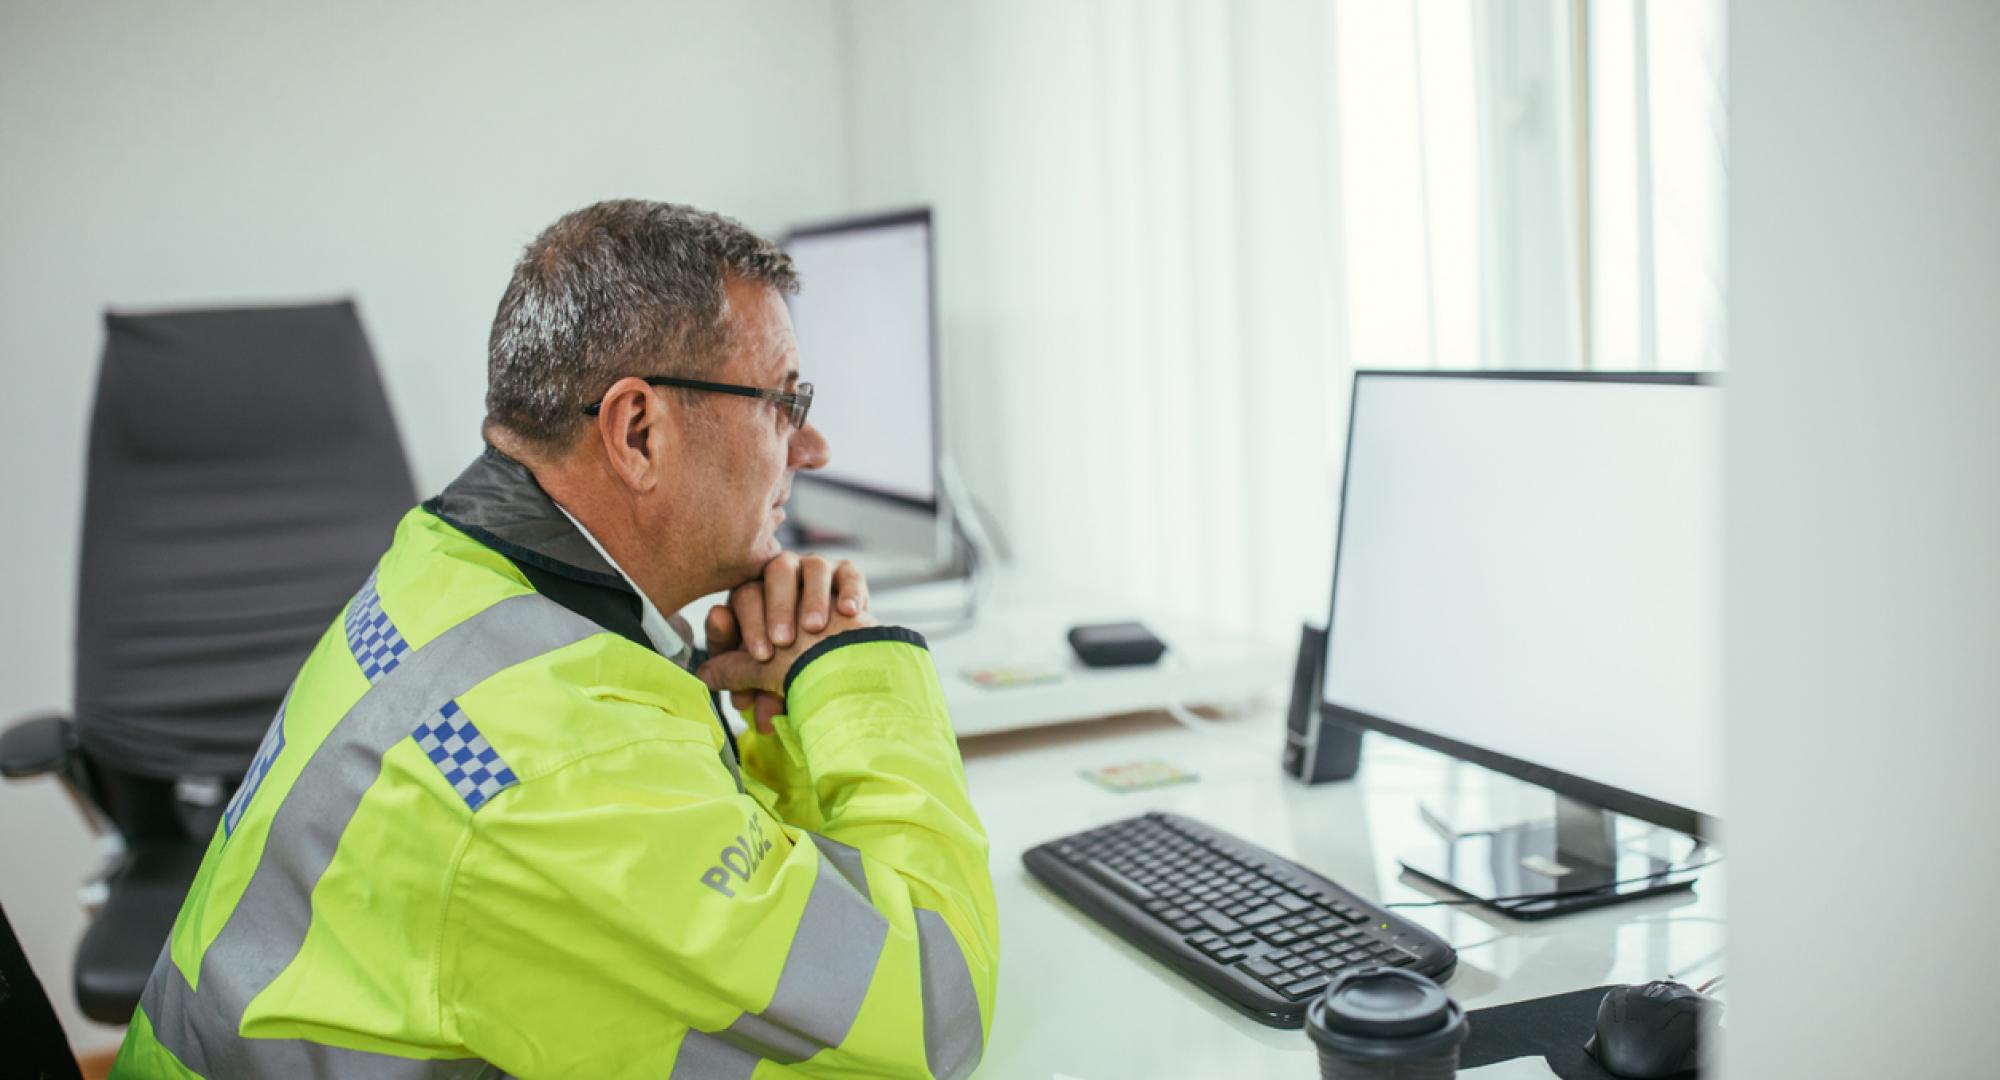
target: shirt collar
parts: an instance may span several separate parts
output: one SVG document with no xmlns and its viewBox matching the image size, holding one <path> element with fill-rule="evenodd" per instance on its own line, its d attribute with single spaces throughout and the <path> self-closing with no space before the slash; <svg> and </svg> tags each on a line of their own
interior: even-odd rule
<svg viewBox="0 0 2000 1080">
<path fill-rule="evenodd" d="M 643 629 L 660 654 L 685 665 L 685 660 L 692 650 L 686 641 L 688 625 L 677 616 L 663 617 L 652 600 L 631 578 L 580 520 L 566 508 L 551 500 L 551 504 L 567 518 L 577 531 L 638 597 L 641 605 Z"/>
</svg>

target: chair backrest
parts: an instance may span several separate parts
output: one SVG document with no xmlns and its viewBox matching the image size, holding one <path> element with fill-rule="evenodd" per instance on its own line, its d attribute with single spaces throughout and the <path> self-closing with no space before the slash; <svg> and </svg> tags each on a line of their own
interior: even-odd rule
<svg viewBox="0 0 2000 1080">
<path fill-rule="evenodd" d="M 80 1074 L 62 1029 L 42 985 L 30 967 L 2 907 L 0 911 L 0 1053 L 6 1076 L 20 1076 L 32 1080 L 78 1080 Z"/>
<path fill-rule="evenodd" d="M 79 587 L 75 703 L 79 740 L 112 794 L 125 787 L 134 813 L 157 822 L 156 787 L 183 776 L 223 777 L 226 787 L 243 774 L 304 657 L 389 544 L 394 523 L 416 500 L 411 476 L 367 341 L 351 301 L 321 305 L 106 316 L 107 338 L 91 426 Z M 147 828 L 111 804 L 104 808 L 122 828 Z"/>
</svg>

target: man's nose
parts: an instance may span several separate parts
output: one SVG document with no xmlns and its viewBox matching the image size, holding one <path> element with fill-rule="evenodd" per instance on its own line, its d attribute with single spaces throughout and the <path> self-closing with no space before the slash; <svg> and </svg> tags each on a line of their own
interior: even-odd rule
<svg viewBox="0 0 2000 1080">
<path fill-rule="evenodd" d="M 809 423 L 794 432 L 791 439 L 789 467 L 796 469 L 819 469 L 828 462 L 828 444 L 822 433 Z"/>
</svg>

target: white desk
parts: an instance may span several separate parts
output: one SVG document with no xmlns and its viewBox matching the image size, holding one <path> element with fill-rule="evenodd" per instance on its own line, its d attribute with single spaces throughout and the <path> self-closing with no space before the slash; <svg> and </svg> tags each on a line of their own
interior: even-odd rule
<svg viewBox="0 0 2000 1080">
<path fill-rule="evenodd" d="M 1001 980 L 992 1030 L 979 1077 L 1110 1080 L 1134 1077 L 1316 1078 L 1316 1060 L 1304 1032 L 1268 1028 L 1249 1020 L 1095 924 L 1032 880 L 1020 862 L 1023 850 L 1060 835 L 1154 809 L 1193 816 L 1298 861 L 1357 892 L 1383 902 L 1433 898 L 1402 879 L 1397 854 L 1432 837 L 1416 813 L 1422 800 L 1459 821 L 1524 819 L 1549 813 L 1548 793 L 1406 744 L 1371 734 L 1357 780 L 1306 788 L 1278 770 L 1281 719 L 1271 711 L 1220 725 L 1226 736 L 1201 734 L 1150 716 L 968 740 L 963 745 L 974 800 L 989 833 L 1001 922 Z M 1538 922 L 1517 922 L 1466 908 L 1402 908 L 1399 913 L 1439 934 L 1459 950 L 1459 966 L 1444 988 L 1470 1010 L 1601 984 L 1642 982 L 1671 975 L 1693 984 L 1724 971 L 1724 863 L 1704 870 L 1694 890 Z M 1078 770 L 1156 757 L 1201 774 L 1196 782 L 1126 794 L 1111 793 L 1078 776 Z"/>
<path fill-rule="evenodd" d="M 971 625 L 928 638 L 955 729 L 964 736 L 1159 709 L 1174 705 L 1238 706 L 1281 700 L 1289 693 L 1293 659 L 1282 646 L 1151 616 L 1114 603 L 1050 589 L 1008 576 L 998 583 Z M 1076 624 L 1139 620 L 1169 645 L 1156 665 L 1089 669 L 1076 659 L 1065 635 Z M 963 587 L 954 582 L 895 589 L 877 598 L 874 611 L 884 622 L 906 622 L 922 632 L 936 612 L 953 610 L 961 601 Z M 997 667 L 1043 668 L 1056 673 L 1056 681 L 1003 687 L 979 686 L 966 676 L 969 669 Z"/>
</svg>

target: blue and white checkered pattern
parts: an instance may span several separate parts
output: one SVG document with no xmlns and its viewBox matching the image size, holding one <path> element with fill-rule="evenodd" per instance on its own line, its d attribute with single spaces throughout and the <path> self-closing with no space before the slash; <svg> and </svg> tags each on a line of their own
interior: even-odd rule
<svg viewBox="0 0 2000 1080">
<path fill-rule="evenodd" d="M 381 607 L 375 576 L 371 575 L 349 606 L 345 621 L 346 638 L 352 654 L 371 684 L 394 669 L 409 650 L 408 644 Z"/>
<path fill-rule="evenodd" d="M 224 817 L 225 837 L 232 835 L 240 820 L 274 761 L 285 745 L 284 733 L 285 703 L 281 704 L 273 722 L 262 742 L 244 779 L 226 808 Z"/>
<path fill-rule="evenodd" d="M 439 710 L 440 720 L 419 724 L 412 737 L 442 772 L 446 780 L 474 811 L 502 790 L 517 783 L 518 779 L 469 719 L 464 716 L 455 701 L 449 701 Z"/>
</svg>

